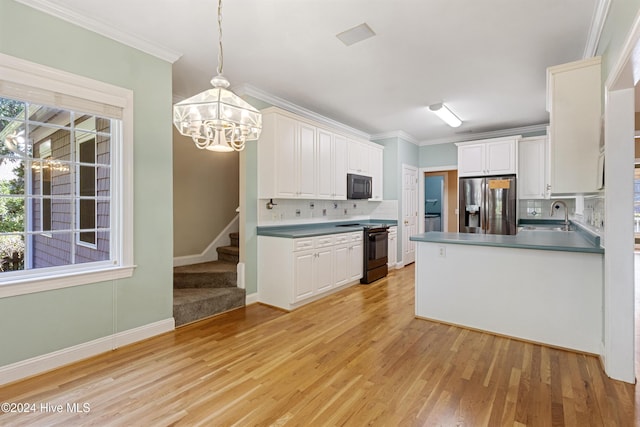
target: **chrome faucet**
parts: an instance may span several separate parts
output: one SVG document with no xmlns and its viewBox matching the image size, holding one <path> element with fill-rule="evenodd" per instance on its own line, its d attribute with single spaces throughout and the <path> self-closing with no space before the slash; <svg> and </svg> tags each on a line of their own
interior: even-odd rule
<svg viewBox="0 0 640 427">
<path fill-rule="evenodd" d="M 564 214 L 565 214 L 563 230 L 568 231 L 569 231 L 568 209 L 566 203 L 561 200 L 557 200 L 552 202 L 551 207 L 550 216 L 554 216 L 554 209 L 558 209 L 561 204 L 564 208 Z"/>
</svg>

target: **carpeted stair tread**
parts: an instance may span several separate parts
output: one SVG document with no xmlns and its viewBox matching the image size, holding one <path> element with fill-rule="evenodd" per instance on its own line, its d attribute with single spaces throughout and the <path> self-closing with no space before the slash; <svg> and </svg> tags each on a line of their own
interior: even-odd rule
<svg viewBox="0 0 640 427">
<path fill-rule="evenodd" d="M 182 325 L 240 307 L 245 306 L 245 290 L 238 288 L 187 288 L 183 289 L 174 289 L 173 308 L 174 317 L 176 326 Z"/>
<path fill-rule="evenodd" d="M 237 265 L 233 263 L 218 261 L 209 262 L 184 266 L 174 268 L 174 289 L 191 288 L 216 288 L 237 287 Z"/>
<path fill-rule="evenodd" d="M 235 263 L 237 264 L 239 261 L 239 247 L 233 246 L 224 246 L 216 248 L 218 255 L 218 260 L 221 261 Z"/>
<path fill-rule="evenodd" d="M 237 271 L 237 267 L 235 264 L 217 260 L 219 261 L 213 261 L 202 263 L 182 266 L 174 268 L 174 273 L 201 273 L 224 272 L 231 272 L 235 273 Z"/>
</svg>

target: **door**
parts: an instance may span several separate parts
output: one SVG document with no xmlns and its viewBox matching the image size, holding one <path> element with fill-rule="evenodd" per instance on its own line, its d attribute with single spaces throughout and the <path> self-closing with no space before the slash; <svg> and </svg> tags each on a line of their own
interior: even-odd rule
<svg viewBox="0 0 640 427">
<path fill-rule="evenodd" d="M 484 178 L 461 178 L 459 188 L 460 193 L 459 204 L 459 231 L 462 233 L 484 233 L 485 231 L 483 206 Z"/>
<path fill-rule="evenodd" d="M 417 168 L 407 165 L 403 165 L 402 172 L 403 181 L 402 188 L 403 199 L 402 204 L 403 228 L 402 236 L 403 244 L 403 249 L 402 260 L 405 265 L 415 262 L 415 243 L 410 241 L 410 237 L 418 233 L 418 172 Z"/>
<path fill-rule="evenodd" d="M 485 233 L 490 234 L 515 235 L 517 230 L 516 217 L 516 184 L 515 177 L 511 176 L 502 177 L 487 178 L 485 185 L 486 208 Z"/>
</svg>

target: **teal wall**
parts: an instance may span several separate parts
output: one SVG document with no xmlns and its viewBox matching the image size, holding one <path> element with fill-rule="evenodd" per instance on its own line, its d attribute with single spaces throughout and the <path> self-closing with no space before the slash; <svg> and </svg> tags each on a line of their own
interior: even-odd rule
<svg viewBox="0 0 640 427">
<path fill-rule="evenodd" d="M 389 179 L 389 177 L 396 177 L 398 174 L 398 142 L 397 138 L 386 138 L 388 139 L 376 140 L 375 142 L 385 147 L 383 151 L 383 175 L 384 179 L 383 186 L 383 200 L 397 200 L 398 198 L 397 183 L 395 179 Z"/>
<path fill-rule="evenodd" d="M 0 299 L 0 344 L 0 366 L 48 353 L 172 317 L 172 134 L 171 111 L 172 99 L 171 64 L 10 0 L 0 0 L 0 52 L 79 75 L 133 90 L 134 99 L 134 261 L 137 267 L 132 278 L 99 283 Z"/>
<path fill-rule="evenodd" d="M 245 241 L 245 252 L 244 256 L 245 268 L 245 287 L 247 295 L 253 294 L 257 293 L 257 261 L 258 257 L 256 228 L 258 224 L 258 183 L 257 172 L 258 166 L 257 145 L 260 141 L 252 141 L 247 143 L 246 147 L 241 154 L 241 159 L 245 164 L 245 180 L 246 184 L 245 193 L 245 236 L 241 236 Z M 261 110 L 272 106 L 272 105 L 256 98 L 249 96 L 243 96 L 244 99 L 257 109 Z"/>
<path fill-rule="evenodd" d="M 419 164 L 421 168 L 444 166 L 457 166 L 457 146 L 453 143 L 443 143 L 445 144 L 424 145 L 419 148 Z"/>
</svg>

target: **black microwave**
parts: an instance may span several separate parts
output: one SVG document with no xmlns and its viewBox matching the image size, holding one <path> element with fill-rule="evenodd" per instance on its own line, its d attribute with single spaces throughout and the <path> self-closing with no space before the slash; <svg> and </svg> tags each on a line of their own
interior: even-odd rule
<svg viewBox="0 0 640 427">
<path fill-rule="evenodd" d="M 359 175 L 355 174 L 347 174 L 347 199 L 368 199 L 372 197 L 372 178 L 368 176 Z"/>
</svg>

